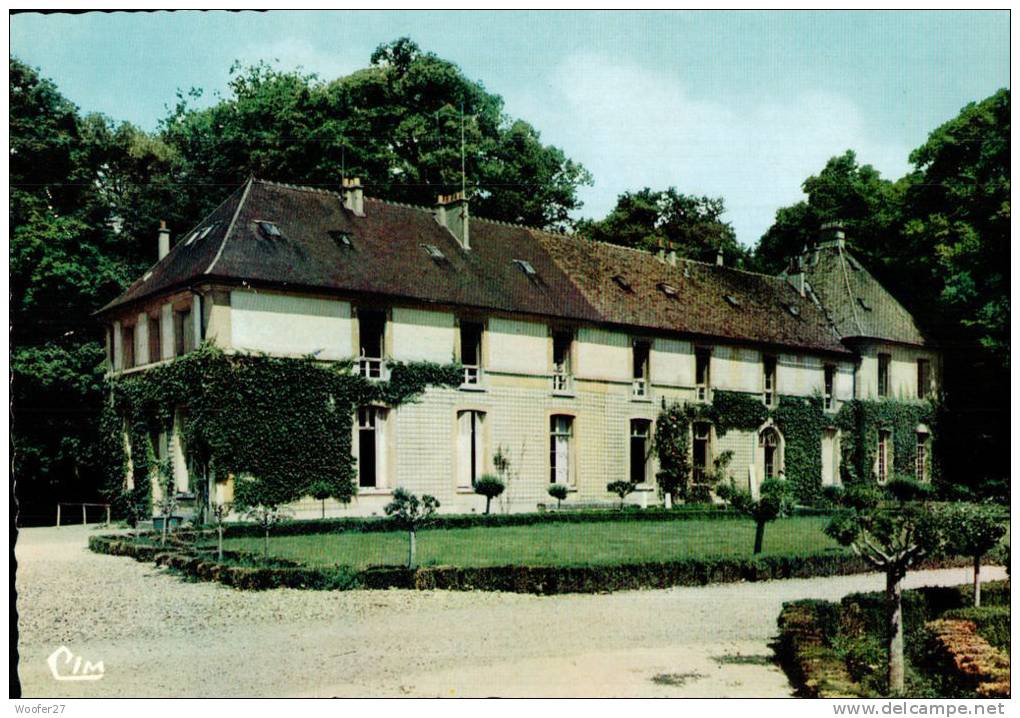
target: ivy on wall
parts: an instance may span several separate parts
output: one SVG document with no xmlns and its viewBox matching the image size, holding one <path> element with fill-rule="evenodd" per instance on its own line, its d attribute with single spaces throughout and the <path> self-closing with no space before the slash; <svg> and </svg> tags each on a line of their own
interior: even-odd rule
<svg viewBox="0 0 1020 718">
<path fill-rule="evenodd" d="M 394 407 L 414 399 L 430 385 L 459 386 L 462 376 L 459 366 L 427 363 L 391 363 L 388 381 L 373 382 L 351 373 L 351 362 L 325 364 L 312 358 L 296 359 L 228 354 L 206 344 L 190 354 L 140 373 L 112 378 L 103 428 L 107 471 L 115 485 L 110 489 L 122 511 L 135 501 L 147 501 L 152 472 L 152 435 L 171 431 L 178 411 L 179 430 L 191 464 L 216 477 L 236 476 L 234 502 L 240 506 L 287 504 L 326 486 L 331 497 L 343 502 L 350 501 L 357 489 L 351 448 L 353 419 L 356 408 L 373 403 Z M 121 489 L 127 463 L 122 436 L 127 427 L 135 489 L 132 493 Z"/>
<path fill-rule="evenodd" d="M 687 498 L 692 466 L 690 458 L 691 424 L 699 419 L 714 424 L 717 436 L 723 436 L 729 431 L 755 432 L 771 419 L 782 435 L 784 442 L 784 471 L 799 504 L 815 504 L 821 498 L 822 438 L 824 430 L 831 427 L 841 429 L 841 471 L 844 484 L 875 480 L 873 469 L 879 429 L 890 430 L 893 441 L 894 471 L 913 476 L 917 426 L 923 423 L 934 433 L 935 410 L 931 402 L 877 401 L 854 400 L 845 403 L 836 415 L 825 413 L 821 397 L 780 396 L 776 408 L 766 408 L 758 394 L 715 390 L 711 403 L 678 403 L 666 408 L 656 422 L 655 445 L 660 467 L 657 477 L 661 491 L 679 499 Z M 939 480 L 937 467 L 932 461 L 931 476 L 933 481 Z"/>
</svg>

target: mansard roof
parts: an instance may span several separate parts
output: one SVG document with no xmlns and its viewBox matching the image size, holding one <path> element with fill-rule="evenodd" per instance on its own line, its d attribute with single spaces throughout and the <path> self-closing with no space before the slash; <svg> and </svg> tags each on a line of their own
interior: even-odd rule
<svg viewBox="0 0 1020 718">
<path fill-rule="evenodd" d="M 820 244 L 801 255 L 800 263 L 810 287 L 828 313 L 831 321 L 844 339 L 876 339 L 904 344 L 922 346 L 928 343 L 909 312 L 871 274 L 856 257 L 852 256 L 843 241 L 837 240 Z"/>
<path fill-rule="evenodd" d="M 340 193 L 251 179 L 176 243 L 167 256 L 105 308 L 102 313 L 200 282 L 221 281 L 301 291 L 320 291 L 371 296 L 559 318 L 568 320 L 837 353 L 849 353 L 820 307 L 781 278 L 686 260 L 667 261 L 649 253 L 472 217 L 470 221 L 470 250 L 463 249 L 451 233 L 437 222 L 430 209 L 365 198 L 363 217 L 346 210 Z M 277 236 L 259 222 L 270 222 L 280 231 Z"/>
</svg>

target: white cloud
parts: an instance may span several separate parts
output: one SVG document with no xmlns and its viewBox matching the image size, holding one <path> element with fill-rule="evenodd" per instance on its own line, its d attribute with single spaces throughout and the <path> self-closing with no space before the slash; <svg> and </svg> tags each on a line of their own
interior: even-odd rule
<svg viewBox="0 0 1020 718">
<path fill-rule="evenodd" d="M 508 110 L 534 123 L 542 132 L 544 140 L 562 147 L 568 155 L 584 164 L 595 176 L 595 186 L 581 190 L 585 216 L 602 216 L 613 206 L 618 193 L 643 187 L 662 188 L 675 185 L 682 192 L 725 197 L 728 216 L 743 243 L 753 245 L 772 222 L 776 209 L 802 198 L 800 183 L 823 167 L 827 159 L 848 149 L 856 150 L 860 161 L 872 164 L 886 177 L 897 178 L 907 170 L 908 147 L 885 141 L 868 130 L 863 112 L 849 100 L 834 93 L 813 92 L 747 105 L 693 96 L 684 88 L 683 79 L 598 54 L 576 54 L 554 69 L 546 85 L 535 86 L 519 96 L 507 95 Z"/>
</svg>

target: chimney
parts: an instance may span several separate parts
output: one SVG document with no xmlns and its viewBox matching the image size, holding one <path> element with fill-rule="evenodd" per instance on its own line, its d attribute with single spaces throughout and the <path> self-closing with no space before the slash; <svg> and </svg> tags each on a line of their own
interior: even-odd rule
<svg viewBox="0 0 1020 718">
<path fill-rule="evenodd" d="M 788 281 L 798 292 L 802 297 L 806 297 L 806 277 L 804 267 L 804 255 L 800 255 L 791 261 L 789 268 L 785 273 Z"/>
<path fill-rule="evenodd" d="M 677 256 L 675 250 L 671 250 L 667 254 L 667 260 L 670 265 L 674 267 L 677 266 Z"/>
<path fill-rule="evenodd" d="M 838 221 L 825 222 L 820 229 L 820 241 L 825 242 L 831 242 L 837 247 L 841 249 L 845 247 L 845 231 L 842 223 Z"/>
<path fill-rule="evenodd" d="M 716 266 L 724 266 L 724 255 L 721 248 L 717 250 L 716 259 Z"/>
<path fill-rule="evenodd" d="M 463 192 L 457 192 L 450 195 L 439 195 L 435 211 L 435 217 L 438 223 L 447 229 L 455 238 L 463 249 L 470 250 L 470 233 L 468 200 Z"/>
<path fill-rule="evenodd" d="M 359 178 L 343 178 L 342 182 L 343 198 L 344 207 L 356 216 L 361 217 L 365 216 L 364 209 L 364 197 L 362 185 Z"/>
<path fill-rule="evenodd" d="M 158 233 L 158 260 L 161 260 L 166 257 L 170 249 L 170 232 L 166 225 L 166 220 L 160 220 L 160 225 Z"/>
</svg>

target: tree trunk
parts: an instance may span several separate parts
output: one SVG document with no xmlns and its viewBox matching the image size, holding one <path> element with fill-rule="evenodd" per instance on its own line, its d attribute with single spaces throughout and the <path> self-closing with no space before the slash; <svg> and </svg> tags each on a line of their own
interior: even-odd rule
<svg viewBox="0 0 1020 718">
<path fill-rule="evenodd" d="M 486 506 L 485 513 L 487 516 L 490 512 L 490 509 L 491 497 L 486 496 Z"/>
<path fill-rule="evenodd" d="M 761 553 L 763 544 L 763 540 L 766 522 L 758 521 L 756 523 L 756 527 L 753 553 L 756 555 Z"/>
<path fill-rule="evenodd" d="M 269 528 L 266 526 L 264 536 L 264 561 L 268 564 L 269 556 Z"/>
<path fill-rule="evenodd" d="M 557 509 L 559 510 L 561 507 L 561 500 L 559 499 L 557 499 Z"/>
<path fill-rule="evenodd" d="M 321 516 L 324 520 L 325 517 L 325 499 L 321 500 Z"/>
<path fill-rule="evenodd" d="M 887 585 L 886 590 L 888 662 L 888 694 L 893 695 L 901 695 L 904 690 L 904 638 L 902 617 L 902 604 L 901 575 L 898 570 L 888 570 L 887 575 Z"/>
<path fill-rule="evenodd" d="M 162 528 L 161 541 L 161 545 L 165 545 L 168 531 L 168 524 L 169 516 L 164 512 L 164 519 Z"/>
<path fill-rule="evenodd" d="M 217 527 L 218 537 L 218 560 L 222 562 L 223 558 L 223 529 L 222 524 Z"/>
<path fill-rule="evenodd" d="M 981 595 L 980 574 L 981 564 L 981 556 L 974 556 L 974 575 L 973 582 L 974 598 L 973 605 L 976 607 L 980 607 Z"/>
<path fill-rule="evenodd" d="M 416 543 L 415 530 L 409 530 L 409 543 L 408 564 L 408 568 L 413 569 L 415 565 Z"/>
</svg>

